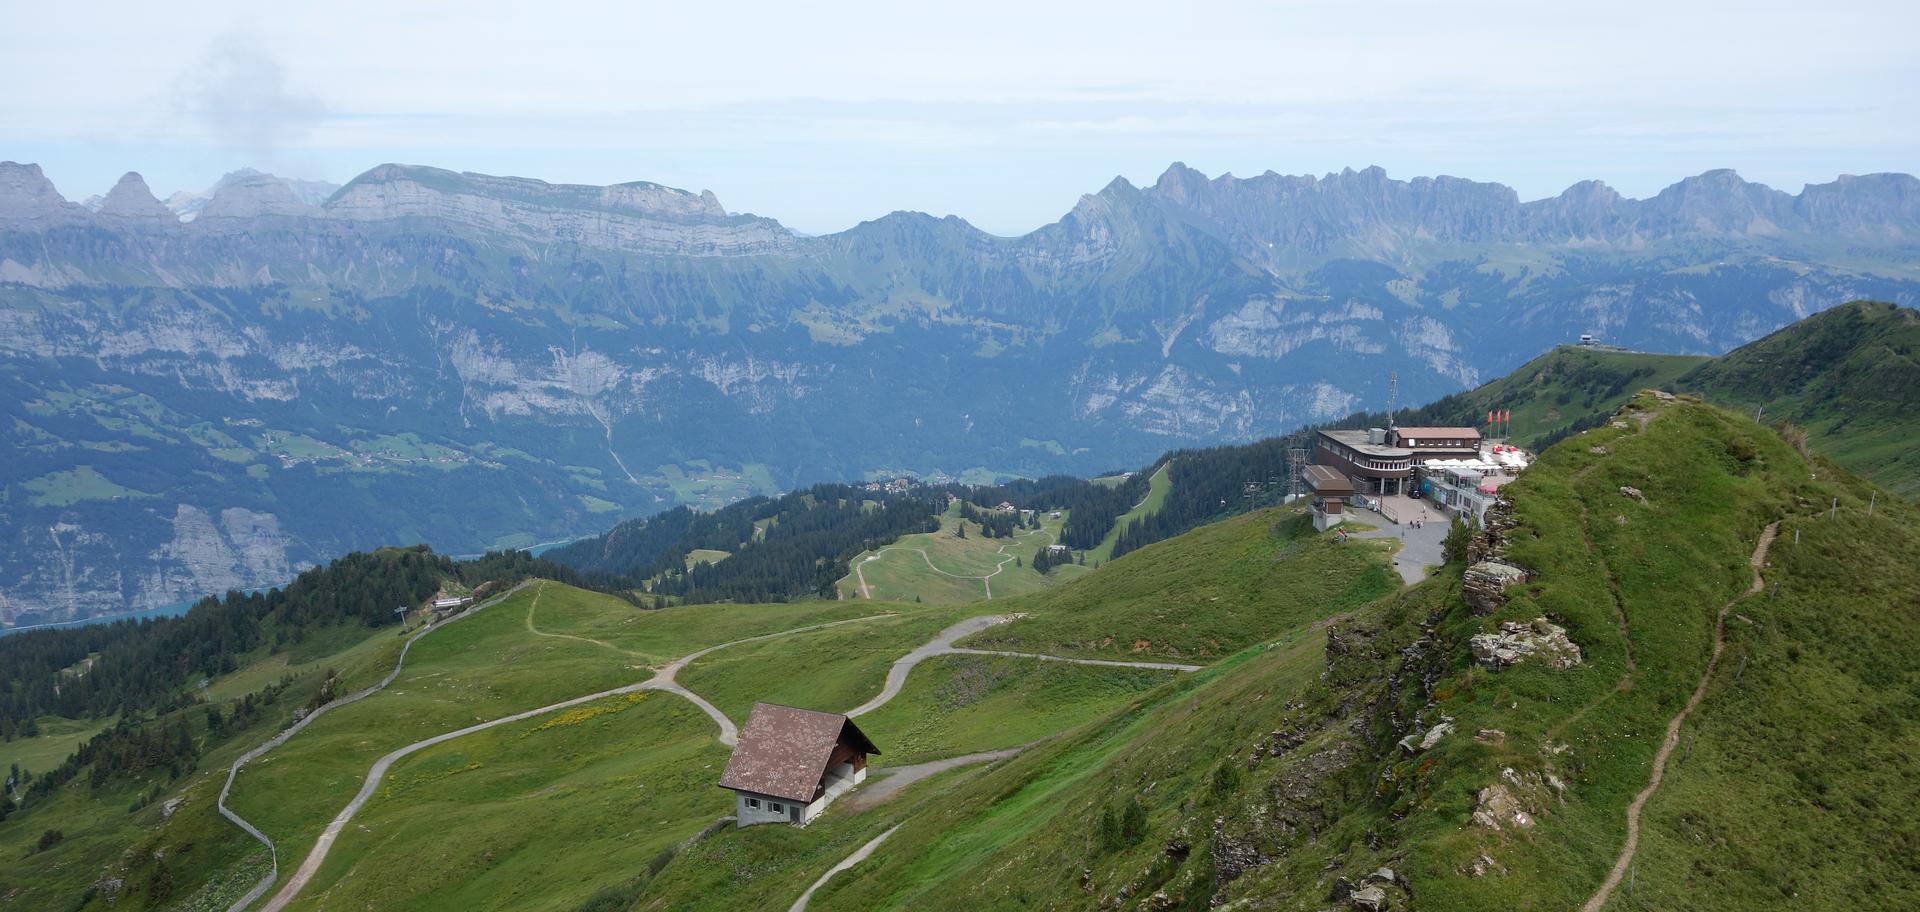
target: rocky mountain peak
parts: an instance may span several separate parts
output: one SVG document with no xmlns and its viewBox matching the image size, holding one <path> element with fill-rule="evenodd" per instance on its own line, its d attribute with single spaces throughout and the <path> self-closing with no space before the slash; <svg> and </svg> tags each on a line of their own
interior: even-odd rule
<svg viewBox="0 0 1920 912">
<path fill-rule="evenodd" d="M 250 171 L 230 174 L 220 184 L 199 214 L 198 219 L 281 217 L 311 216 L 317 214 L 315 208 L 302 201 L 285 182 L 269 174 Z"/>
<path fill-rule="evenodd" d="M 458 230 L 471 230 L 543 243 L 567 241 L 604 249 L 702 256 L 719 256 L 779 252 L 792 248 L 795 236 L 773 220 L 729 215 L 712 192 L 695 193 L 648 182 L 635 182 L 603 186 L 549 183 L 542 180 L 385 163 L 355 178 L 324 203 L 325 215 L 364 223 L 417 218 Z"/>
<path fill-rule="evenodd" d="M 89 215 L 84 208 L 64 198 L 37 164 L 0 161 L 0 222 L 22 223 L 32 225 L 44 225 L 85 220 Z"/>
<path fill-rule="evenodd" d="M 97 211 L 101 216 L 146 222 L 163 223 L 178 223 L 178 217 L 154 195 L 140 174 L 132 171 L 126 173 L 104 197 Z"/>
<path fill-rule="evenodd" d="M 1643 204 L 1646 214 L 1645 223 L 1664 231 L 1690 230 L 1704 235 L 1763 236 L 1781 234 L 1781 223 L 1792 218 L 1792 196 L 1763 185 L 1747 182 L 1731 169 L 1710 170 L 1677 182 Z"/>
<path fill-rule="evenodd" d="M 1205 174 L 1177 160 L 1167 168 L 1150 189 L 1155 195 L 1174 202 L 1189 203 L 1207 192 L 1210 182 Z"/>
<path fill-rule="evenodd" d="M 1878 173 L 1865 175 L 1842 175 L 1833 182 L 1807 185 L 1795 202 L 1796 212 L 1810 227 L 1853 235 L 1911 242 L 1920 239 L 1920 180 L 1909 174 Z"/>
</svg>

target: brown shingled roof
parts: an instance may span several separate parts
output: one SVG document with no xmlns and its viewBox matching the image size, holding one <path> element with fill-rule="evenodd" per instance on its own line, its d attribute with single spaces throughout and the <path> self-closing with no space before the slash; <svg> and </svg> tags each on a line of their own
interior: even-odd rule
<svg viewBox="0 0 1920 912">
<path fill-rule="evenodd" d="M 766 703 L 756 703 L 739 737 L 739 742 L 719 783 L 721 787 L 755 793 L 804 803 L 812 800 L 836 744 L 844 739 L 853 747 L 868 754 L 881 753 L 847 716 Z"/>
</svg>

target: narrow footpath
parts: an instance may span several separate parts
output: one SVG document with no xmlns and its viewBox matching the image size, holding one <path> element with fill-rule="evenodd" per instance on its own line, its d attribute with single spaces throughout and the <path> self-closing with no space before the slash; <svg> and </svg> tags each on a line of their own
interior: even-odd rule
<svg viewBox="0 0 1920 912">
<path fill-rule="evenodd" d="M 719 644 L 685 655 L 662 667 L 646 681 L 581 696 L 472 725 L 409 744 L 383 756 L 370 769 L 359 792 L 328 825 L 300 865 L 283 886 L 263 907 L 263 912 L 278 912 L 301 892 L 321 866 L 341 832 L 377 790 L 392 764 L 414 752 L 478 732 L 601 699 L 647 690 L 670 692 L 688 700 L 710 717 L 720 729 L 716 739 L 729 747 L 738 746 L 738 731 L 734 723 L 713 704 L 677 683 L 674 676 L 689 663 L 716 650 L 747 643 L 890 616 L 879 614 L 800 627 Z M 228 911 L 239 912 L 272 886 L 272 880 L 265 880 Z M 392 681 L 400 672 L 399 664 L 379 686 L 321 708 L 325 709 L 368 696 Z M 226 811 L 222 804 L 221 812 L 263 841 L 267 838 L 251 825 Z M 298 725 L 259 749 L 258 754 L 283 742 L 305 725 Z M 492 605 L 529 584 L 524 583 L 486 605 Z M 408 642 L 408 647 L 428 630 L 423 631 Z M 470 616 L 477 608 L 455 618 Z M 272 877 L 277 877 L 277 857 Z"/>
<path fill-rule="evenodd" d="M 1043 654 L 961 648 L 953 644 L 960 639 L 993 626 L 1015 620 L 1023 616 L 1018 614 L 980 616 L 967 619 L 950 626 L 925 643 L 894 662 L 888 671 L 882 691 L 872 699 L 845 714 L 850 717 L 856 717 L 879 709 L 900 693 L 914 667 L 927 659 L 942 655 L 973 655 L 1014 657 L 1088 665 L 1192 672 L 1200 670 L 1201 666 L 1174 663 L 1140 662 L 1062 657 Z"/>
<path fill-rule="evenodd" d="M 826 872 L 812 884 L 806 890 L 789 908 L 789 912 L 805 912 L 812 896 L 816 891 L 833 877 L 853 867 L 868 857 L 900 827 L 895 826 L 865 844 Z"/>
<path fill-rule="evenodd" d="M 430 623 L 405 641 L 393 669 L 378 683 L 320 706 L 294 724 L 238 758 L 232 765 L 216 801 L 217 812 L 264 845 L 270 852 L 271 870 L 246 894 L 229 906 L 229 912 L 240 912 L 272 888 L 279 876 L 277 846 L 263 832 L 228 808 L 226 803 L 238 774 L 244 766 L 284 743 L 320 717 L 334 709 L 369 697 L 385 688 L 400 674 L 412 645 L 430 632 L 476 614 L 509 598 L 529 585 L 531 581 L 523 581 L 504 592 L 444 621 Z"/>
<path fill-rule="evenodd" d="M 1722 606 L 1716 617 L 1715 636 L 1708 664 L 1688 702 L 1668 724 L 1664 740 L 1654 759 L 1648 783 L 1627 808 L 1627 837 L 1621 852 L 1607 878 L 1582 908 L 1582 912 L 1600 912 L 1631 866 L 1637 851 L 1642 809 L 1661 785 L 1668 760 L 1678 743 L 1682 724 L 1703 700 L 1716 669 L 1724 647 L 1725 618 L 1735 604 L 1761 591 L 1765 585 L 1760 571 L 1766 562 L 1768 552 L 1778 532 L 1779 522 L 1766 526 L 1750 558 L 1752 581 L 1745 591 Z"/>
<path fill-rule="evenodd" d="M 977 576 L 959 574 L 938 568 L 924 549 L 902 546 L 886 546 L 854 563 L 853 574 L 862 597 L 869 600 L 873 599 L 872 590 L 864 576 L 864 564 L 880 559 L 886 552 L 894 551 L 918 553 L 931 571 L 953 578 L 982 581 L 986 600 L 993 599 L 991 579 L 1001 573 L 1006 565 L 1014 561 L 1018 556 L 1005 553 L 1007 548 L 1035 535 L 1052 535 L 1044 530 L 1030 530 L 1013 535 L 1012 539 L 995 550 L 1001 557 L 995 570 L 988 574 Z"/>
<path fill-rule="evenodd" d="M 675 676 L 689 664 L 719 649 L 891 616 L 878 614 L 798 627 L 727 642 L 692 652 L 664 665 L 645 681 L 564 700 L 422 739 L 386 754 L 373 764 L 356 795 L 327 826 L 300 865 L 263 907 L 261 912 L 279 912 L 301 893 L 322 865 L 340 834 L 373 796 L 395 762 L 421 750 L 482 731 L 605 698 L 649 690 L 675 693 L 703 710 L 720 728 L 716 739 L 730 748 L 739 745 L 737 725 L 709 701 L 679 684 Z M 1125 667 L 1187 672 L 1199 671 L 1201 665 L 1074 658 L 1041 654 L 959 648 L 953 644 L 967 635 L 1019 618 L 1021 614 L 980 616 L 957 622 L 892 664 L 879 695 L 846 714 L 853 717 L 878 709 L 900 694 L 913 668 L 928 658 L 948 654 L 1001 656 L 1109 667 Z M 876 771 L 878 781 L 847 799 L 855 810 L 883 803 L 912 783 L 946 770 L 1011 757 L 1024 748 L 1013 748 Z M 236 763 L 227 780 L 229 789 L 240 765 L 280 744 L 325 710 L 372 695 L 398 676 L 411 643 L 437 627 L 429 627 L 409 639 L 395 668 L 379 685 L 329 704 Z M 814 891 L 829 878 L 864 859 L 887 837 L 890 829 L 829 871 L 804 894 L 794 908 L 802 910 Z M 274 870 L 254 890 L 230 907 L 229 912 L 240 912 L 271 887 L 278 875 L 276 853 Z M 220 811 L 272 849 L 273 843 L 255 828 L 223 807 L 227 789 L 222 790 Z M 537 591 L 525 621 L 531 634 L 581 639 L 588 638 L 542 633 L 533 624 L 533 610 L 541 593 Z M 497 603 L 532 583 L 525 583 L 454 619 L 465 617 Z M 588 640 L 624 652 L 610 644 Z"/>
</svg>

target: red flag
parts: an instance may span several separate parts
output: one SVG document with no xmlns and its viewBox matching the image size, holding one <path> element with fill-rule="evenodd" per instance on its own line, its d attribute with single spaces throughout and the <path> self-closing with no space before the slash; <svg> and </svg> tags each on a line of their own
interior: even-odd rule
<svg viewBox="0 0 1920 912">
<path fill-rule="evenodd" d="M 1510 422 L 1511 418 L 1511 414 L 1510 410 L 1502 412 L 1502 422 Z"/>
<path fill-rule="evenodd" d="M 1494 420 L 1494 414 L 1491 410 L 1487 414 L 1487 421 L 1490 425 Z"/>
</svg>

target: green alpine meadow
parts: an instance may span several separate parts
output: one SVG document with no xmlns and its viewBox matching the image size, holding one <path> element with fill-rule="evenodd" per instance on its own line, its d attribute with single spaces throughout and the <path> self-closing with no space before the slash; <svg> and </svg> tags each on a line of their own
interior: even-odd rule
<svg viewBox="0 0 1920 912">
<path fill-rule="evenodd" d="M 1726 7 L 1697 0 L 1501 3 L 1058 0 L 956 4 L 763 3 L 157 4 L 19 4 L 0 22 L 0 614 L 0 912 L 1912 912 L 1920 909 L 1920 101 L 1920 5 L 1874 0 Z"/>
</svg>

